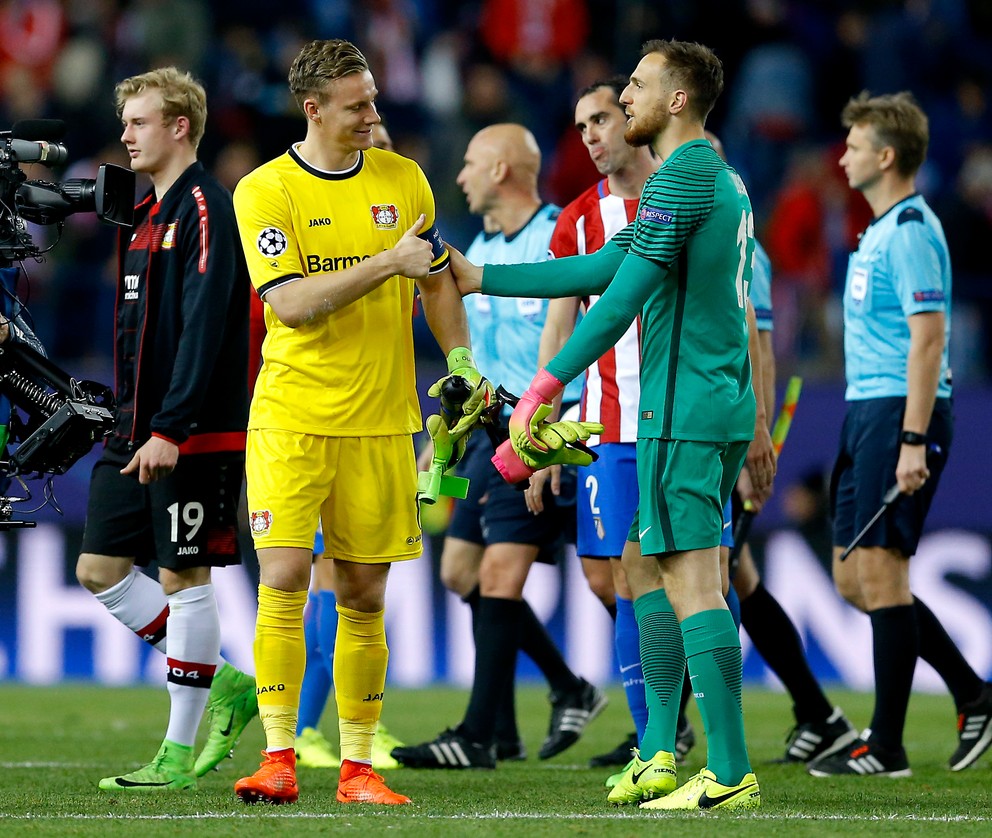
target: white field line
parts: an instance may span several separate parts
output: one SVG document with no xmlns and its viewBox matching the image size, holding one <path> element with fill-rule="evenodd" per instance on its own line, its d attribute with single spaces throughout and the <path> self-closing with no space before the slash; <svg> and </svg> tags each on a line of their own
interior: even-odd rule
<svg viewBox="0 0 992 838">
<path fill-rule="evenodd" d="M 809 814 L 794 812 L 756 812 L 752 813 L 741 813 L 736 817 L 741 821 L 834 821 L 872 823 L 984 823 L 992 822 L 992 816 L 973 815 L 933 816 L 902 814 L 885 815 Z M 527 820 L 613 821 L 665 817 L 661 815 L 632 812 L 620 812 L 584 814 L 550 814 L 498 811 L 487 813 L 472 813 L 449 815 L 381 813 L 369 813 L 363 816 L 400 818 L 404 821 L 430 820 L 434 821 L 489 820 Z M 259 813 L 216 812 L 181 815 L 58 814 L 38 814 L 16 815 L 0 813 L 0 821 L 153 821 L 259 820 Z M 346 815 L 335 813 L 318 813 L 298 812 L 284 813 L 263 813 L 264 818 L 286 820 L 309 820 L 340 819 Z"/>
</svg>

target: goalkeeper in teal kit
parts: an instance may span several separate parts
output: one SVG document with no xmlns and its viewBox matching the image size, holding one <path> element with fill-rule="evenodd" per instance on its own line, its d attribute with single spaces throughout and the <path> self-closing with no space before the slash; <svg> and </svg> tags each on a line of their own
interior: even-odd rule
<svg viewBox="0 0 992 838">
<path fill-rule="evenodd" d="M 664 162 L 644 187 L 636 220 L 596 253 L 529 265 L 475 267 L 455 251 L 451 263 L 462 293 L 480 292 L 498 296 L 574 296 L 602 294 L 558 355 L 536 376 L 510 418 L 510 445 L 502 445 L 493 461 L 507 480 L 523 479 L 533 468 L 547 465 L 566 441 L 544 420 L 561 389 L 603 354 L 641 314 L 642 357 L 637 462 L 640 503 L 627 542 L 640 542 L 641 551 L 625 550 L 623 561 L 635 598 L 645 680 L 655 696 L 651 712 L 661 715 L 624 774 L 628 799 L 648 809 L 752 809 L 760 805 L 760 792 L 747 755 L 742 722 L 740 640 L 722 594 L 719 552 L 724 507 L 742 467 L 755 422 L 745 315 L 754 247 L 751 205 L 743 182 L 704 139 L 704 121 L 723 86 L 722 63 L 706 46 L 676 41 L 650 41 L 619 102 L 629 116 L 625 139 L 631 145 L 650 145 Z M 706 731 L 709 751 L 706 768 L 677 788 L 674 749 L 680 692 L 686 664 Z"/>
</svg>

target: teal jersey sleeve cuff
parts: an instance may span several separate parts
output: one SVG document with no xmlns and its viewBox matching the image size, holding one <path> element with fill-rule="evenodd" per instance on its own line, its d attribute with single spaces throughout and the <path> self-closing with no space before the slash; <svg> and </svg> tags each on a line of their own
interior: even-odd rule
<svg viewBox="0 0 992 838">
<path fill-rule="evenodd" d="M 608 243 L 594 254 L 560 258 L 532 264 L 500 265 L 484 265 L 481 292 L 488 295 L 503 297 L 524 297 L 555 298 L 601 294 L 610 283 L 626 254 L 618 246 Z"/>
<path fill-rule="evenodd" d="M 582 373 L 617 342 L 640 312 L 648 298 L 664 278 L 667 271 L 655 262 L 633 254 L 626 254 L 611 283 L 602 296 L 580 321 L 572 335 L 561 350 L 546 366 L 547 371 L 566 384 Z"/>
</svg>

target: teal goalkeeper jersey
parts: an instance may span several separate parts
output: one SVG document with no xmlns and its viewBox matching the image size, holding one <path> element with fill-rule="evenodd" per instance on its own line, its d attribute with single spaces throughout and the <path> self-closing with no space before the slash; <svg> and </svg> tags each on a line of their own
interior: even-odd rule
<svg viewBox="0 0 992 838">
<path fill-rule="evenodd" d="M 645 185 L 635 221 L 611 240 L 628 256 L 640 258 L 655 268 L 655 282 L 624 283 L 624 267 L 548 370 L 555 374 L 557 361 L 569 361 L 572 346 L 595 358 L 605 349 L 595 340 L 610 337 L 597 332 L 594 317 L 609 318 L 613 300 L 629 312 L 630 295 L 640 300 L 642 349 L 638 437 L 722 442 L 752 439 L 756 414 L 747 349 L 746 303 L 751 279 L 754 243 L 752 210 L 745 186 L 735 171 L 719 158 L 707 141 L 699 140 L 678 147 Z"/>
<path fill-rule="evenodd" d="M 565 383 L 577 377 L 621 337 L 637 314 L 641 313 L 641 386 L 638 437 L 715 442 L 747 441 L 754 437 L 755 407 L 747 349 L 746 303 L 751 280 L 754 243 L 752 210 L 746 190 L 738 174 L 720 159 L 706 140 L 695 140 L 678 147 L 644 186 L 636 220 L 594 254 L 557 259 L 535 265 L 485 266 L 481 292 L 502 296 L 529 294 L 556 297 L 602 294 L 546 370 Z"/>
</svg>

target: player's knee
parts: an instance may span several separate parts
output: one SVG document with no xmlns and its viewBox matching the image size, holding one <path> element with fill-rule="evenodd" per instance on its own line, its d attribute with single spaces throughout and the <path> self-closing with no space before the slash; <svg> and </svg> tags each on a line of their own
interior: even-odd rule
<svg viewBox="0 0 992 838">
<path fill-rule="evenodd" d="M 102 593 L 122 581 L 130 570 L 130 566 L 124 567 L 103 557 L 90 554 L 83 554 L 78 557 L 76 568 L 76 578 L 83 587 L 94 594 Z"/>
<path fill-rule="evenodd" d="M 843 576 L 834 579 L 836 589 L 838 594 L 851 605 L 863 612 L 865 609 L 865 605 L 864 596 L 859 583 L 854 579 Z"/>
</svg>

